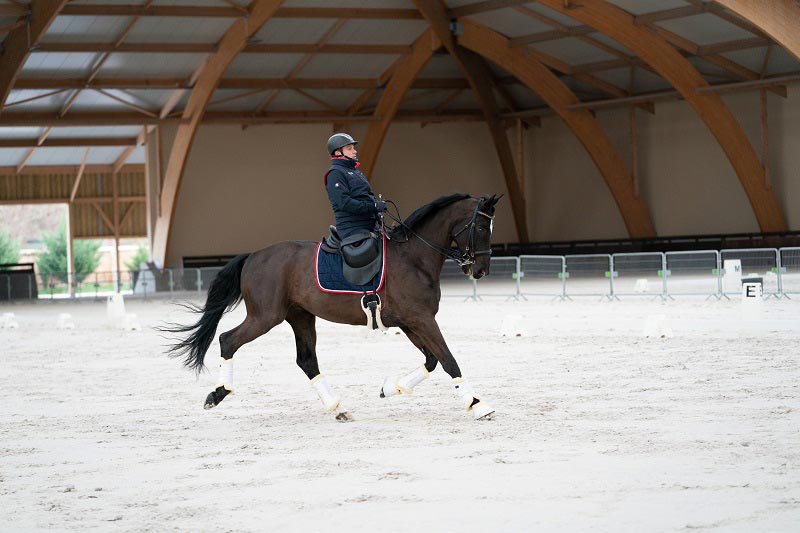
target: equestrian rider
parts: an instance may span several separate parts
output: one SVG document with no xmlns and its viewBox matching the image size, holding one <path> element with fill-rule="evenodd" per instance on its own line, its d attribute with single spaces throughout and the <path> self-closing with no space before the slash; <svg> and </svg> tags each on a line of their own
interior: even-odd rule
<svg viewBox="0 0 800 533">
<path fill-rule="evenodd" d="M 358 169 L 360 165 L 355 146 L 359 143 L 346 133 L 336 133 L 327 140 L 327 151 L 331 158 L 331 166 L 325 175 L 324 181 L 329 199 L 334 212 L 336 229 L 340 237 L 344 238 L 360 230 L 371 231 L 375 229 L 378 214 L 387 210 L 386 203 L 376 199 L 364 174 Z"/>
</svg>

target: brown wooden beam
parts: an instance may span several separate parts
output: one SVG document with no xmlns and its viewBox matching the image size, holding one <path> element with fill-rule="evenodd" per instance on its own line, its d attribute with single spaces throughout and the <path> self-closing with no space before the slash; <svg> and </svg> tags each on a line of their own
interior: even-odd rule
<svg viewBox="0 0 800 533">
<path fill-rule="evenodd" d="M 81 165 L 37 165 L 27 167 L 20 173 L 22 176 L 35 175 L 71 174 L 77 175 Z M 86 164 L 85 171 L 85 175 L 107 174 L 111 173 L 111 165 L 96 165 Z M 123 168 L 122 173 L 145 173 L 144 165 L 140 164 L 130 164 Z M 0 166 L 0 175 L 11 175 L 16 174 L 16 166 Z M 68 197 L 64 197 L 64 201 L 68 201 Z"/>
<path fill-rule="evenodd" d="M 218 46 L 214 43 L 124 43 L 117 46 L 112 43 L 96 42 L 52 42 L 39 44 L 30 52 L 49 53 L 134 53 L 160 54 L 164 53 L 175 54 L 199 54 L 214 53 Z M 249 43 L 241 53 L 262 54 L 276 53 L 293 54 L 317 53 L 322 54 L 379 54 L 388 55 L 409 53 L 409 46 L 401 44 L 330 44 L 318 45 L 314 44 L 274 43 Z"/>
<path fill-rule="evenodd" d="M 124 112 L 77 112 L 71 113 L 67 116 L 62 116 L 58 113 L 38 112 L 5 112 L 0 115 L 0 126 L 51 126 L 56 127 L 79 126 L 103 126 L 126 125 L 154 125 L 162 123 L 181 123 L 184 119 L 162 119 L 147 116 L 140 113 Z"/>
<path fill-rule="evenodd" d="M 34 147 L 39 146 L 44 148 L 51 147 L 92 147 L 115 146 L 136 146 L 136 138 L 99 138 L 85 137 L 77 138 L 48 138 L 41 143 L 35 138 L 4 138 L 0 139 L 0 148 L 11 148 Z"/>
<path fill-rule="evenodd" d="M 449 9 L 447 13 L 448 18 L 457 18 L 486 12 L 515 6 L 530 3 L 530 0 L 485 0 L 462 6 Z"/>
<path fill-rule="evenodd" d="M 214 18 L 243 18 L 243 12 L 235 7 L 212 6 L 180 6 L 158 5 L 147 7 L 138 5 L 100 4 L 71 4 L 64 7 L 63 15 L 82 16 L 104 16 L 177 17 L 184 18 L 191 17 Z M 274 14 L 275 18 L 297 18 L 301 19 L 318 18 L 329 18 L 395 20 L 420 19 L 419 13 L 411 9 L 379 8 L 340 8 L 311 7 L 307 8 L 281 8 Z"/>
<path fill-rule="evenodd" d="M 194 139 L 207 107 L 220 81 L 233 61 L 244 48 L 250 38 L 261 29 L 282 4 L 282 0 L 253 0 L 248 7 L 250 17 L 236 20 L 220 40 L 218 50 L 210 56 L 198 78 L 182 116 L 187 122 L 179 124 L 168 161 L 160 197 L 162 210 L 155 223 L 152 252 L 155 261 L 163 266 L 167 258 L 170 234 L 178 195 L 186 164 Z M 340 12 L 349 10 L 336 10 Z"/>
<path fill-rule="evenodd" d="M 429 28 L 414 43 L 411 54 L 402 58 L 394 69 L 392 76 L 385 89 L 375 109 L 374 116 L 375 120 L 371 123 L 363 142 L 359 157 L 365 175 L 370 178 L 389 127 L 398 110 L 400 104 L 419 73 L 428 62 L 436 49 L 442 45 Z"/>
<path fill-rule="evenodd" d="M 2 55 L 0 55 L 0 108 L 5 105 L 12 88 L 32 47 L 36 45 L 58 15 L 68 0 L 38 0 L 31 4 L 29 24 L 13 29 L 2 42 Z"/>
<path fill-rule="evenodd" d="M 655 236 L 655 230 L 646 203 L 634 194 L 631 173 L 611 139 L 589 111 L 569 109 L 570 105 L 580 103 L 576 95 L 547 67 L 519 48 L 511 48 L 504 37 L 483 26 L 465 20 L 463 35 L 458 37 L 458 43 L 494 62 L 518 78 L 546 102 L 575 134 L 597 166 L 618 206 L 631 238 Z"/>
<path fill-rule="evenodd" d="M 800 61 L 800 4 L 795 0 L 772 0 L 768 1 L 750 0 L 713 0 L 718 4 L 735 13 L 757 27 L 786 49 Z"/>
<path fill-rule="evenodd" d="M 70 203 L 74 202 L 80 183 L 86 167 L 91 148 L 87 148 L 84 155 L 81 165 L 79 169 L 72 188 L 69 199 Z"/>
<path fill-rule="evenodd" d="M 433 31 L 456 62 L 469 83 L 479 102 L 500 162 L 514 219 L 519 242 L 530 242 L 527 224 L 527 212 L 525 198 L 520 186 L 521 178 L 514 163 L 513 155 L 505 128 L 500 116 L 500 111 L 493 93 L 492 73 L 485 61 L 478 55 L 459 46 L 450 31 L 450 21 L 445 4 L 440 0 L 414 0 L 415 4 L 426 19 Z"/>
<path fill-rule="evenodd" d="M 708 86 L 707 82 L 691 63 L 661 37 L 647 28 L 636 24 L 632 16 L 623 10 L 604 0 L 583 3 L 575 9 L 565 9 L 562 0 L 539 0 L 539 3 L 570 17 L 583 24 L 591 25 L 637 54 L 678 90 L 709 128 L 730 160 L 749 199 L 761 231 L 787 231 L 786 219 L 774 193 L 764 189 L 764 171 L 755 150 L 740 125 L 720 97 L 715 94 L 698 94 L 695 88 Z"/>
</svg>

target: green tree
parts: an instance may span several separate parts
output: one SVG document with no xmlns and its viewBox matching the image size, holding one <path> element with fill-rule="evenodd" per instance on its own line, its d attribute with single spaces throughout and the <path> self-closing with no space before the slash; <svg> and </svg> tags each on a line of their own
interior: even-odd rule
<svg viewBox="0 0 800 533">
<path fill-rule="evenodd" d="M 19 242 L 16 240 L 11 238 L 7 231 L 2 231 L 0 234 L 0 264 L 10 264 L 17 263 L 20 257 Z"/>
<path fill-rule="evenodd" d="M 46 251 L 40 254 L 37 262 L 40 274 L 53 277 L 63 282 L 67 282 L 67 247 L 66 224 L 63 220 L 57 230 L 51 233 L 42 235 L 42 239 L 46 247 Z M 75 282 L 80 283 L 98 267 L 101 255 L 98 251 L 101 244 L 100 241 L 74 240 L 73 245 L 75 272 Z"/>
<path fill-rule="evenodd" d="M 132 258 L 125 262 L 125 265 L 129 271 L 134 272 L 138 271 L 141 263 L 145 263 L 148 261 L 149 257 L 148 251 L 146 247 L 140 245 L 135 254 Z"/>
</svg>

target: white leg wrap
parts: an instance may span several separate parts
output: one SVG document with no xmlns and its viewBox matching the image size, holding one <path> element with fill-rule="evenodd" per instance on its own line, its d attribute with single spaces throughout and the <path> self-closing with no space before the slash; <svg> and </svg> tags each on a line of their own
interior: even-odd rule
<svg viewBox="0 0 800 533">
<path fill-rule="evenodd" d="M 483 400 L 479 396 L 475 394 L 474 390 L 468 382 L 462 377 L 453 379 L 454 388 L 457 395 L 467 411 L 472 411 L 475 419 L 479 419 L 491 414 L 495 411 Z M 475 398 L 479 401 L 473 405 Z"/>
<path fill-rule="evenodd" d="M 314 388 L 326 411 L 331 412 L 341 412 L 345 410 L 341 405 L 340 398 L 333 393 L 329 382 L 326 376 L 320 374 L 312 379 L 311 383 Z"/>
<path fill-rule="evenodd" d="M 227 391 L 233 392 L 233 359 L 228 359 L 220 358 L 219 371 L 219 381 L 217 386 L 223 386 Z"/>
<path fill-rule="evenodd" d="M 397 383 L 397 377 L 391 376 L 386 378 L 382 386 L 382 392 L 385 398 L 386 397 L 402 394 Z"/>
<path fill-rule="evenodd" d="M 424 366 L 420 366 L 409 373 L 401 377 L 397 381 L 397 388 L 404 394 L 412 394 L 414 387 L 429 377 L 429 373 Z"/>
</svg>

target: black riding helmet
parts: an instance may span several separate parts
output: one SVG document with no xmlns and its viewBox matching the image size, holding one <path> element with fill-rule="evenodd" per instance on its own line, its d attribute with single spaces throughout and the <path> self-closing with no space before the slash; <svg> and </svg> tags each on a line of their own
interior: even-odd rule
<svg viewBox="0 0 800 533">
<path fill-rule="evenodd" d="M 327 142 L 327 148 L 328 154 L 332 156 L 336 150 L 338 150 L 348 145 L 356 145 L 359 143 L 348 134 L 344 133 L 336 133 L 329 138 Z"/>
</svg>

